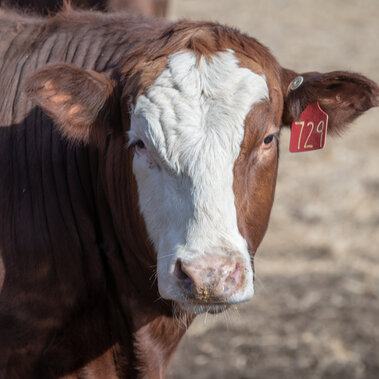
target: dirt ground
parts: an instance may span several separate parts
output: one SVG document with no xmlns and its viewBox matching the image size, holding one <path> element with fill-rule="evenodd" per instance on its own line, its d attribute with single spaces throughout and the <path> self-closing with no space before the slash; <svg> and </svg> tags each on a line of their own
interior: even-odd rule
<svg viewBox="0 0 379 379">
<path fill-rule="evenodd" d="M 187 333 L 171 365 L 169 379 L 242 378 L 267 379 L 328 378 L 379 378 L 379 109 L 374 109 L 359 119 L 342 138 L 327 139 L 327 147 L 323 151 L 294 154 L 288 153 L 289 131 L 283 131 L 281 137 L 281 156 L 276 198 L 269 229 L 256 257 L 256 297 L 250 302 L 219 316 L 198 317 Z M 342 69 L 361 72 L 379 82 L 379 0 L 172 0 L 169 17 L 219 21 L 239 28 L 269 46 L 282 65 L 300 71 L 327 71 Z"/>
</svg>

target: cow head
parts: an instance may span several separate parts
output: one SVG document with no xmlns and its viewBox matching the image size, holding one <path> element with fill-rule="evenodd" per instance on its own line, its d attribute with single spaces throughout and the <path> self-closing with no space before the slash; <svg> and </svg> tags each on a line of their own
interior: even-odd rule
<svg viewBox="0 0 379 379">
<path fill-rule="evenodd" d="M 329 129 L 332 133 L 342 131 L 346 124 L 377 103 L 378 88 L 374 83 L 361 75 L 344 72 L 302 74 L 303 82 L 299 88 L 291 87 L 291 82 L 300 74 L 281 68 L 269 52 L 252 39 L 250 49 L 256 48 L 260 53 L 251 58 L 246 50 L 230 47 L 205 55 L 186 48 L 156 59 L 158 66 L 146 62 L 138 72 L 138 78 L 149 77 L 148 85 L 136 84 L 135 75 L 127 71 L 118 83 L 102 74 L 66 65 L 54 65 L 41 70 L 29 79 L 26 89 L 27 94 L 55 120 L 63 135 L 72 140 L 89 142 L 91 133 L 102 127 L 111 129 L 104 117 L 99 124 L 99 114 L 105 115 L 114 86 L 121 87 L 120 96 L 111 100 L 118 103 L 126 119 L 123 138 L 128 137 L 124 147 L 133 150 L 132 166 L 138 189 L 138 202 L 148 235 L 156 251 L 159 293 L 162 297 L 177 302 L 183 309 L 196 313 L 208 310 L 212 312 L 223 310 L 226 305 L 249 300 L 254 294 L 252 258 L 265 233 L 273 200 L 277 173 L 280 127 L 296 118 L 310 102 L 318 101 L 329 116 Z"/>
</svg>

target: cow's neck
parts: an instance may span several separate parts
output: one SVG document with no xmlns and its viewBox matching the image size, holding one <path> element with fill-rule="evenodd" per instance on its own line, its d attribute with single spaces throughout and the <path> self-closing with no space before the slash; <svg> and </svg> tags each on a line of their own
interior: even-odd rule
<svg viewBox="0 0 379 379">
<path fill-rule="evenodd" d="M 143 367 L 143 371 L 138 373 L 143 377 L 150 378 L 165 377 L 168 364 L 180 340 L 195 317 L 182 314 L 173 319 L 162 316 L 157 318 L 148 324 L 138 329 L 135 335 L 136 358 L 139 363 L 139 367 Z"/>
<path fill-rule="evenodd" d="M 149 323 L 137 330 L 132 337 L 133 341 L 132 350 L 129 349 L 124 345 L 118 341 L 108 348 L 101 354 L 97 356 L 70 374 L 60 379 L 77 379 L 81 378 L 102 379 L 105 377 L 110 378 L 144 378 L 151 379 L 164 378 L 167 371 L 168 364 L 178 343 L 192 320 L 192 318 L 186 317 L 182 317 L 175 320 L 164 316 L 159 316 Z"/>
</svg>

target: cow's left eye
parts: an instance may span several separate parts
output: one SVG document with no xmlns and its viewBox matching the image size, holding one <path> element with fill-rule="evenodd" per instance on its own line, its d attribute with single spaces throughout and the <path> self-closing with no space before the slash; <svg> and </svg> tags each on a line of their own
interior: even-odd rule
<svg viewBox="0 0 379 379">
<path fill-rule="evenodd" d="M 265 147 L 269 147 L 271 145 L 274 138 L 274 135 L 270 135 L 266 137 L 265 138 L 263 142 L 265 146 Z"/>
</svg>

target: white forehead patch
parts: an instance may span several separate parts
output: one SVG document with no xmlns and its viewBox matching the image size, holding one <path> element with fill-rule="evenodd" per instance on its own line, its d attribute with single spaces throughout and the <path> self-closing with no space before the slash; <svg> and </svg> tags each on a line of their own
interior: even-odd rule
<svg viewBox="0 0 379 379">
<path fill-rule="evenodd" d="M 251 107 L 255 103 L 268 98 L 268 88 L 264 76 L 258 75 L 246 68 L 241 68 L 237 59 L 232 51 L 220 52 L 209 60 L 204 57 L 198 58 L 193 52 L 181 52 L 171 55 L 169 59 L 168 67 L 157 79 L 145 95 L 139 97 L 134 112 L 134 117 L 142 117 L 148 121 L 143 130 L 134 130 L 141 133 L 140 137 L 147 137 L 158 150 L 167 164 L 178 172 L 191 170 L 194 161 L 202 149 L 213 150 L 214 158 L 218 160 L 223 156 L 228 159 L 237 157 L 244 132 L 244 120 Z"/>
<path fill-rule="evenodd" d="M 147 147 L 147 154 L 134 154 L 133 169 L 138 184 L 139 205 L 145 221 L 148 233 L 158 253 L 158 286 L 162 297 L 180 301 L 180 290 L 175 283 L 173 269 L 177 259 L 193 259 L 206 253 L 232 255 L 242 261 L 246 282 L 232 300 L 238 302 L 253 296 L 253 276 L 246 242 L 238 231 L 233 184 L 233 169 L 244 134 L 244 120 L 255 103 L 270 98 L 265 77 L 240 66 L 232 50 L 215 54 L 211 59 L 198 57 L 191 52 L 180 52 L 169 56 L 168 67 L 149 88 L 147 93 L 138 98 L 131 116 L 131 128 L 129 135 L 131 139 L 141 139 Z"/>
</svg>

